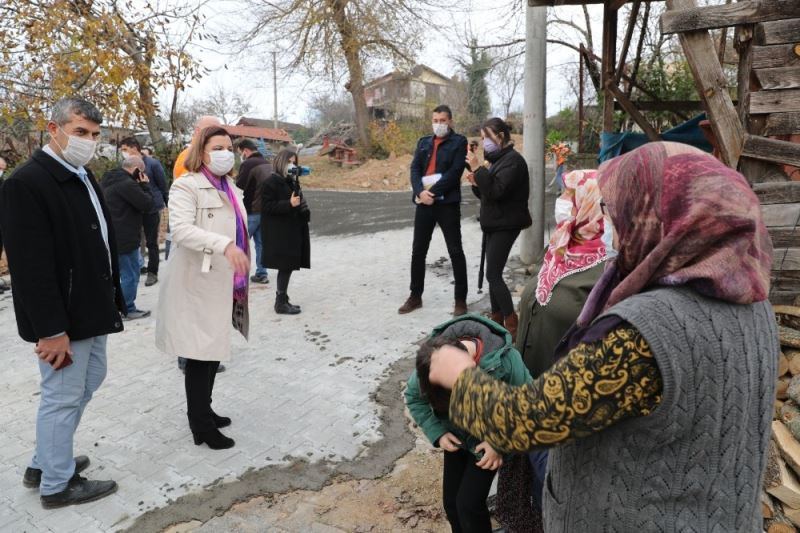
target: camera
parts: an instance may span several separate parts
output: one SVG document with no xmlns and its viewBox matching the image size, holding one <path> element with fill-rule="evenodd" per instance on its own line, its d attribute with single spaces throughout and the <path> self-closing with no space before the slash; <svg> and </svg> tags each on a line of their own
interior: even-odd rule
<svg viewBox="0 0 800 533">
<path fill-rule="evenodd" d="M 287 169 L 287 176 L 296 177 L 309 175 L 311 172 L 311 168 L 307 166 L 295 166 Z"/>
</svg>

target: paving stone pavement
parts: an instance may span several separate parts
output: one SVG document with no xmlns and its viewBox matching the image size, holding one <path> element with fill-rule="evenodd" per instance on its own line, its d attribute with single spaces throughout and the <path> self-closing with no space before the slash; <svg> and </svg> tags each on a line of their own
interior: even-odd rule
<svg viewBox="0 0 800 533">
<path fill-rule="evenodd" d="M 453 300 L 449 259 L 442 267 L 428 268 L 423 309 L 400 317 L 396 311 L 407 295 L 412 231 L 408 228 L 355 236 L 312 237 L 312 269 L 294 274 L 289 289 L 292 302 L 302 306 L 303 314 L 289 317 L 273 313 L 275 271 L 270 271 L 271 284 L 251 287 L 251 337 L 249 343 L 237 335 L 233 348 L 234 358 L 216 381 L 214 403 L 216 412 L 233 418 L 233 425 L 223 431 L 238 442 L 231 450 L 215 451 L 194 445 L 186 422 L 183 380 L 175 361 L 154 349 L 155 317 L 127 323 L 125 332 L 109 337 L 109 376 L 88 407 L 75 439 L 75 454 L 88 454 L 93 462 L 85 475 L 97 479 L 116 479 L 120 491 L 98 502 L 51 511 L 41 509 L 37 492 L 23 488 L 20 479 L 33 450 L 38 399 L 38 373 L 31 346 L 17 337 L 10 292 L 0 296 L 0 349 L 5 361 L 0 381 L 0 531 L 92 532 L 124 529 L 147 510 L 166 506 L 177 497 L 237 478 L 249 470 L 299 460 L 349 462 L 378 440 L 378 406 L 369 398 L 390 363 L 412 354 L 419 338 L 451 315 Z M 462 229 L 470 283 L 470 303 L 480 298 L 475 288 L 480 252 L 480 230 L 476 221 L 464 219 Z M 137 306 L 155 310 L 159 285 L 147 288 L 141 282 Z M 428 258 L 429 265 L 448 255 L 440 232 L 435 232 Z"/>
</svg>

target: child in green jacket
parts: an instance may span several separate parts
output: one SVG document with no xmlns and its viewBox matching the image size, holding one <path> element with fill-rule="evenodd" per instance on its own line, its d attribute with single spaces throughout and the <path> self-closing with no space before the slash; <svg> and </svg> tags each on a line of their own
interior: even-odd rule
<svg viewBox="0 0 800 533">
<path fill-rule="evenodd" d="M 444 450 L 443 501 L 447 518 L 454 532 L 491 532 L 490 517 L 486 501 L 496 471 L 502 464 L 502 457 L 486 442 L 482 442 L 459 429 L 448 420 L 449 391 L 430 383 L 429 374 L 431 357 L 439 349 L 457 349 L 467 351 L 482 370 L 496 379 L 514 385 L 521 385 L 530 381 L 531 377 L 512 341 L 511 336 L 505 329 L 487 318 L 471 314 L 458 317 L 435 328 L 430 337 L 417 352 L 416 369 L 409 379 L 405 395 L 406 403 L 413 418 L 433 445 Z"/>
</svg>

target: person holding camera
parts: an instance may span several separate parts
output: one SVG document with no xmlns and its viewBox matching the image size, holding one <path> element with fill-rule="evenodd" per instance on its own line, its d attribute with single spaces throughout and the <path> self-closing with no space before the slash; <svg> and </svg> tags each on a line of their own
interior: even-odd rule
<svg viewBox="0 0 800 533">
<path fill-rule="evenodd" d="M 515 311 L 511 294 L 503 278 L 503 272 L 511 249 L 521 230 L 531 225 L 532 221 L 528 208 L 529 186 L 528 167 L 522 155 L 515 150 L 511 138 L 511 127 L 503 120 L 495 117 L 487 120 L 480 129 L 486 162 L 480 161 L 475 150 L 469 150 L 465 163 L 473 170 L 466 178 L 472 185 L 473 193 L 481 200 L 480 221 L 485 240 L 486 258 L 486 278 L 489 283 L 492 320 L 504 326 L 515 339 L 518 326 L 518 317 Z"/>
<path fill-rule="evenodd" d="M 150 311 L 137 309 L 135 302 L 140 275 L 139 259 L 140 255 L 139 246 L 144 216 L 152 210 L 154 202 L 145 168 L 145 162 L 141 156 L 130 156 L 123 160 L 121 167 L 107 172 L 100 183 L 111 217 L 115 232 L 118 254 L 121 287 L 127 312 L 123 320 L 133 320 L 150 316 Z"/>
<path fill-rule="evenodd" d="M 292 272 L 301 268 L 310 268 L 310 240 L 309 229 L 310 211 L 302 193 L 298 178 L 302 171 L 297 154 L 290 150 L 284 149 L 277 154 L 273 162 L 274 173 L 263 183 L 261 203 L 262 260 L 266 268 L 278 269 L 275 306 L 275 312 L 279 314 L 300 314 L 301 308 L 290 303 L 287 291 Z"/>
</svg>

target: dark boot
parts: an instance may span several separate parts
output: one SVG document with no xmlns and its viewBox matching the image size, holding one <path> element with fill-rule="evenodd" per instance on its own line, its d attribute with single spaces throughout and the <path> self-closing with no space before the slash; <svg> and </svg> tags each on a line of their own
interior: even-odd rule
<svg viewBox="0 0 800 533">
<path fill-rule="evenodd" d="M 512 336 L 512 340 L 515 341 L 518 327 L 518 315 L 514 312 L 504 318 L 504 326 L 509 332 Z"/>
<path fill-rule="evenodd" d="M 56 494 L 40 496 L 42 506 L 46 509 L 50 509 L 85 503 L 97 500 L 116 492 L 117 488 L 116 482 L 112 481 L 96 481 L 87 479 L 75 474 L 70 480 L 66 489 Z"/>
<path fill-rule="evenodd" d="M 411 312 L 422 307 L 422 300 L 421 296 L 411 294 L 402 306 L 398 310 L 398 314 L 406 314 Z"/>
<path fill-rule="evenodd" d="M 503 325 L 503 315 L 501 311 L 496 311 L 498 312 L 492 312 L 489 314 L 489 318 L 496 323 L 500 325 Z"/>
<path fill-rule="evenodd" d="M 453 312 L 454 317 L 462 316 L 468 312 L 466 300 L 464 299 L 456 299 Z"/>
<path fill-rule="evenodd" d="M 37 488 L 40 486 L 42 470 L 29 467 L 24 471 L 23 484 L 26 488 Z M 74 474 L 78 474 L 83 471 L 89 466 L 90 462 L 89 458 L 83 455 L 75 457 L 75 469 Z"/>
<path fill-rule="evenodd" d="M 235 444 L 234 440 L 225 436 L 215 428 L 213 430 L 200 433 L 193 433 L 194 444 L 199 445 L 206 443 L 210 449 L 216 450 L 232 448 Z"/>
<path fill-rule="evenodd" d="M 276 293 L 276 298 L 274 307 L 275 313 L 280 314 L 295 315 L 300 313 L 299 309 L 294 307 L 289 304 L 288 299 L 288 295 L 285 293 Z"/>
<path fill-rule="evenodd" d="M 218 415 L 212 412 L 212 417 L 217 428 L 221 428 L 225 427 L 230 426 L 232 422 L 231 418 Z"/>
<path fill-rule="evenodd" d="M 292 304 L 290 301 L 287 292 L 287 302 L 289 306 L 297 311 L 297 313 L 300 313 L 301 311 L 301 307 L 297 305 Z"/>
</svg>

